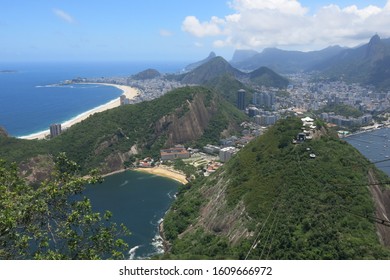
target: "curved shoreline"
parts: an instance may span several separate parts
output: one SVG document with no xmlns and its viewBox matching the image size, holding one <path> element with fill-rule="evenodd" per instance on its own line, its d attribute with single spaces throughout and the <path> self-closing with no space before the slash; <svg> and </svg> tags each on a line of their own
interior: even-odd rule
<svg viewBox="0 0 390 280">
<path fill-rule="evenodd" d="M 155 167 L 151 168 L 138 168 L 132 169 L 135 171 L 142 172 L 159 176 L 165 177 L 176 181 L 181 183 L 182 184 L 187 184 L 188 182 L 185 175 L 178 172 L 172 171 L 162 167 Z"/>
<path fill-rule="evenodd" d="M 106 177 L 109 176 L 128 171 L 133 171 L 146 173 L 163 177 L 174 180 L 182 184 L 187 184 L 188 182 L 185 175 L 162 167 L 155 167 L 151 168 L 139 168 L 123 169 L 115 171 L 102 175 L 102 177 Z"/>
<path fill-rule="evenodd" d="M 90 115 L 108 110 L 113 108 L 120 107 L 120 97 L 112 100 L 104 104 L 82 113 L 62 123 L 62 129 L 67 129 L 73 125 L 82 121 L 89 117 Z M 78 83 L 81 84 L 91 84 L 108 86 L 115 87 L 121 90 L 122 94 L 126 95 L 126 98 L 133 99 L 139 94 L 138 89 L 129 86 L 113 84 L 103 83 Z M 22 136 L 17 138 L 30 140 L 37 139 L 45 139 L 50 133 L 49 129 L 43 131 L 24 136 Z"/>
</svg>

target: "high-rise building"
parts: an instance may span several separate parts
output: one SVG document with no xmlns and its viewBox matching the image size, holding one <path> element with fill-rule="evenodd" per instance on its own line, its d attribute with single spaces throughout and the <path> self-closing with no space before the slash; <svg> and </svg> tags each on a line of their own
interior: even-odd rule
<svg viewBox="0 0 390 280">
<path fill-rule="evenodd" d="M 256 92 L 253 96 L 253 104 L 258 106 L 261 107 L 266 107 L 270 108 L 271 107 L 274 105 L 276 100 L 275 95 L 274 93 Z"/>
<path fill-rule="evenodd" d="M 228 147 L 221 149 L 219 153 L 220 161 L 222 162 L 226 162 L 238 151 L 233 147 Z"/>
<path fill-rule="evenodd" d="M 62 132 L 61 124 L 52 124 L 50 127 L 50 134 L 51 138 L 53 138 L 61 134 Z"/>
<path fill-rule="evenodd" d="M 244 89 L 240 89 L 237 93 L 237 108 L 241 110 L 245 110 L 245 99 L 246 91 Z"/>
</svg>

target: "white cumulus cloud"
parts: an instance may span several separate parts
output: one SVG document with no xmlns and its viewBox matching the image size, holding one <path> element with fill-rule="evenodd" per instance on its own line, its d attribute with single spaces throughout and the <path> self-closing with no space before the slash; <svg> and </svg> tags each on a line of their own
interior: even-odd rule
<svg viewBox="0 0 390 280">
<path fill-rule="evenodd" d="M 221 28 L 220 26 L 224 24 L 224 20 L 220 19 L 217 17 L 212 17 L 210 21 L 208 22 L 201 22 L 194 16 L 187 16 L 184 21 L 182 25 L 182 30 L 187 32 L 198 37 L 210 36 L 214 36 L 219 35 L 222 33 Z"/>
<path fill-rule="evenodd" d="M 283 48 L 310 50 L 337 44 L 345 46 L 354 46 L 367 41 L 369 37 L 377 33 L 383 37 L 390 36 L 390 1 L 383 7 L 371 5 L 361 8 L 354 5 L 342 7 L 336 4 L 329 4 L 309 13 L 309 9 L 296 0 L 232 0 L 229 5 L 233 12 L 221 18 L 215 16 L 206 21 L 201 22 L 196 16 L 187 16 L 182 23 L 182 30 L 197 37 L 215 36 L 214 47 L 224 47 L 229 46 L 237 48 L 247 48 L 258 49 L 275 46 Z"/>
</svg>

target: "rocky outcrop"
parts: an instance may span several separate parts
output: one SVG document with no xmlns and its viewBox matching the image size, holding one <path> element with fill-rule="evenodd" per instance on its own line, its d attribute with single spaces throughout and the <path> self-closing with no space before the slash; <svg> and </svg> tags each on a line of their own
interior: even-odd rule
<svg viewBox="0 0 390 280">
<path fill-rule="evenodd" d="M 207 202 L 200 210 L 200 214 L 195 223 L 189 226 L 180 236 L 193 232 L 200 228 L 210 233 L 227 237 L 229 241 L 233 246 L 244 238 L 252 237 L 254 233 L 249 231 L 247 226 L 251 219 L 246 213 L 244 204 L 241 200 L 235 207 L 232 207 L 227 204 L 226 191 L 228 184 L 222 173 L 220 174 L 215 184 L 211 186 L 203 186 L 201 191 L 203 196 Z"/>
<path fill-rule="evenodd" d="M 4 128 L 0 126 L 0 137 L 8 137 L 8 133 L 7 132 Z"/>
<path fill-rule="evenodd" d="M 138 145 L 133 145 L 128 152 L 122 153 L 116 152 L 118 153 L 112 153 L 107 156 L 103 162 L 100 168 L 100 169 L 103 174 L 107 174 L 116 171 L 123 169 L 124 167 L 125 162 L 129 161 L 129 160 L 133 155 L 137 155 L 139 152 L 137 146 Z"/>
<path fill-rule="evenodd" d="M 160 135 L 166 131 L 168 138 L 166 144 L 168 146 L 185 143 L 195 140 L 201 137 L 210 120 L 215 112 L 213 104 L 208 108 L 205 106 L 204 101 L 201 95 L 196 95 L 192 101 L 187 100 L 187 103 L 175 111 L 175 113 L 162 117 L 155 125 L 155 131 L 156 135 Z"/>
<path fill-rule="evenodd" d="M 55 164 L 52 155 L 38 155 L 38 156 L 31 158 L 27 161 L 23 162 L 19 165 L 19 171 L 22 177 L 26 179 L 29 184 L 38 184 L 50 178 L 55 168 Z"/>
</svg>

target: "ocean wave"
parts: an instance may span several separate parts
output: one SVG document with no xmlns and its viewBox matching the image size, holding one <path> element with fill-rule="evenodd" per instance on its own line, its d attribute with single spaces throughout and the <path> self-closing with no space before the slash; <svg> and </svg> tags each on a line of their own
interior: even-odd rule
<svg viewBox="0 0 390 280">
<path fill-rule="evenodd" d="M 62 87 L 62 85 L 58 84 L 51 84 L 49 85 L 45 85 L 42 86 L 40 85 L 34 87 L 38 88 L 49 88 Z"/>
<path fill-rule="evenodd" d="M 169 192 L 168 191 L 167 196 L 171 199 L 176 199 L 177 197 L 177 192 L 175 190 L 173 190 Z"/>
<path fill-rule="evenodd" d="M 130 260 L 134 260 L 135 259 L 136 251 L 143 245 L 138 245 L 130 249 L 128 253 L 129 253 L 129 258 Z"/>
<path fill-rule="evenodd" d="M 122 187 L 128 184 L 129 182 L 127 179 L 125 182 L 120 185 L 120 187 Z"/>
<path fill-rule="evenodd" d="M 150 243 L 153 247 L 154 249 L 154 253 L 150 256 L 157 254 L 163 254 L 165 252 L 164 247 L 163 239 L 159 233 L 158 231 L 153 239 L 151 243 Z"/>
</svg>

